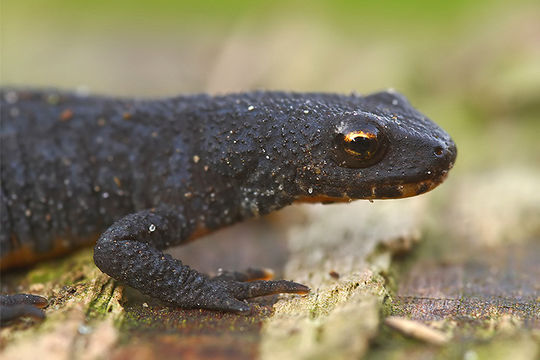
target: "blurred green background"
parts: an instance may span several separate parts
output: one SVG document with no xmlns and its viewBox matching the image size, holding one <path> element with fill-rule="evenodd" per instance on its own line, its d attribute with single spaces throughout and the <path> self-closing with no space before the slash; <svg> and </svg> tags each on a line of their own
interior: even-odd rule
<svg viewBox="0 0 540 360">
<path fill-rule="evenodd" d="M 120 95 L 159 96 L 198 92 L 218 93 L 259 88 L 307 91 L 358 92 L 365 93 L 391 87 L 403 92 L 420 109 L 444 127 L 455 139 L 459 148 L 458 171 L 488 168 L 508 164 L 527 165 L 540 163 L 540 22 L 540 2 L 531 0 L 507 1 L 480 0 L 435 2 L 427 0 L 374 2 L 370 1 L 167 1 L 135 1 L 1 0 L 1 85 L 47 86 L 87 89 L 93 92 Z"/>
</svg>

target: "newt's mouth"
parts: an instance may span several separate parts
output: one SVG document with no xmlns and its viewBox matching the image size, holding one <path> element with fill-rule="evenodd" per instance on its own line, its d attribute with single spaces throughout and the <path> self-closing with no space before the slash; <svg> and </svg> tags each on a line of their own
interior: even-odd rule
<svg viewBox="0 0 540 360">
<path fill-rule="evenodd" d="M 425 193 L 435 188 L 445 180 L 448 174 L 448 171 L 444 171 L 441 175 L 436 178 L 423 180 L 417 182 L 400 184 L 387 184 L 379 185 L 373 188 L 371 197 L 367 197 L 367 199 L 394 199 L 411 197 Z"/>
<path fill-rule="evenodd" d="M 425 193 L 435 188 L 445 180 L 448 174 L 448 171 L 443 171 L 441 175 L 435 178 L 423 180 L 411 183 L 393 184 L 381 184 L 371 187 L 371 193 L 359 196 L 355 196 L 351 194 L 344 193 L 342 197 L 329 196 L 325 195 L 301 196 L 296 199 L 294 203 L 321 203 L 325 204 L 339 202 L 350 202 L 354 200 L 365 199 L 363 200 L 386 199 L 395 199 L 411 197 Z"/>
</svg>

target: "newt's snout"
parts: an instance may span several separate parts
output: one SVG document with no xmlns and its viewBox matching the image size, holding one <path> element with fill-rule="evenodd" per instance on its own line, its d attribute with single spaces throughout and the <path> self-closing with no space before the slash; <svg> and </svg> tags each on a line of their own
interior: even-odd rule
<svg viewBox="0 0 540 360">
<path fill-rule="evenodd" d="M 447 143 L 441 146 L 441 145 L 435 147 L 434 152 L 435 155 L 438 159 L 438 166 L 435 167 L 443 170 L 441 171 L 446 174 L 449 170 L 453 168 L 455 161 L 457 157 L 457 148 L 455 144 L 451 138 Z"/>
<path fill-rule="evenodd" d="M 454 165 L 457 155 L 457 147 L 451 138 L 439 128 L 440 134 L 430 139 L 429 138 L 423 139 L 424 143 L 420 142 L 413 143 L 409 148 L 413 155 L 403 162 L 401 168 L 401 179 L 395 175 L 380 183 L 373 190 L 373 197 L 381 199 L 402 198 L 420 195 L 433 189 L 443 182 Z"/>
</svg>

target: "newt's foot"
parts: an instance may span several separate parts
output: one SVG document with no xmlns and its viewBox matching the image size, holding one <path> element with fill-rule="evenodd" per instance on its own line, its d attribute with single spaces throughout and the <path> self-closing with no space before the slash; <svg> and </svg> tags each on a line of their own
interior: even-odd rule
<svg viewBox="0 0 540 360">
<path fill-rule="evenodd" d="M 0 295 L 0 325 L 2 326 L 6 323 L 21 317 L 30 317 L 39 320 L 45 318 L 45 312 L 41 309 L 48 304 L 47 299 L 41 296 L 26 294 L 17 294 L 15 295 Z"/>
<path fill-rule="evenodd" d="M 255 278 L 260 278 L 262 274 L 269 274 L 266 272 L 261 273 L 256 270 L 252 273 L 248 272 L 244 273 L 230 272 L 225 272 L 209 280 L 215 289 L 212 299 L 213 304 L 205 307 L 225 311 L 230 311 L 242 314 L 248 314 L 251 310 L 251 305 L 242 300 L 258 297 L 283 293 L 303 294 L 307 294 L 310 290 L 307 286 L 287 280 L 275 280 L 271 281 L 259 280 L 255 280 Z M 234 279 L 248 279 L 240 281 Z"/>
<path fill-rule="evenodd" d="M 274 273 L 271 269 L 249 268 L 243 272 L 218 270 L 218 275 L 210 279 L 211 283 L 216 287 L 216 292 L 220 293 L 217 297 L 221 300 L 212 307 L 217 310 L 230 311 L 245 314 L 251 312 L 251 305 L 241 300 L 258 297 L 283 293 L 306 294 L 311 290 L 306 286 L 291 281 L 281 280 L 270 281 L 273 277 Z"/>
</svg>

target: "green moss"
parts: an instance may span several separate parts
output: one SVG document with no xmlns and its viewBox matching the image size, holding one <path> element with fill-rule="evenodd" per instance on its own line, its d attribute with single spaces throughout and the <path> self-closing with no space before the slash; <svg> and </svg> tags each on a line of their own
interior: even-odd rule
<svg viewBox="0 0 540 360">
<path fill-rule="evenodd" d="M 30 284 L 61 283 L 64 285 L 70 285 L 79 280 L 86 274 L 88 273 L 88 268 L 95 268 L 92 257 L 93 251 L 91 248 L 86 248 L 68 256 L 44 262 L 38 264 L 31 270 L 26 275 L 27 280 Z"/>
</svg>

